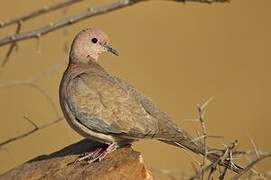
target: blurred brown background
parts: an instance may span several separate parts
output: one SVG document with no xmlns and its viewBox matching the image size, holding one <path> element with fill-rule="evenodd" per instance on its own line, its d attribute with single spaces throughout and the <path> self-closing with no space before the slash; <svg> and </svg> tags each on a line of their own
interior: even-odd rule
<svg viewBox="0 0 271 180">
<path fill-rule="evenodd" d="M 242 149 L 253 149 L 249 137 L 253 139 L 259 148 L 271 152 L 270 133 L 271 121 L 270 112 L 271 94 L 271 20 L 271 0 L 234 0 L 230 3 L 209 5 L 198 3 L 178 3 L 154 0 L 85 20 L 79 23 L 54 32 L 41 38 L 40 45 L 40 53 L 37 52 L 37 40 L 29 40 L 19 43 L 19 51 L 12 54 L 10 61 L 2 71 L 0 75 L 0 82 L 22 81 L 37 77 L 42 72 L 50 71 L 49 75 L 39 80 L 37 84 L 45 88 L 58 106 L 59 113 L 61 113 L 58 103 L 58 86 L 63 72 L 67 64 L 67 55 L 64 50 L 66 45 L 71 42 L 75 34 L 82 29 L 89 27 L 99 27 L 109 34 L 113 45 L 120 51 L 120 57 L 105 55 L 100 58 L 100 63 L 110 72 L 128 81 L 153 99 L 162 109 L 170 114 L 179 125 L 193 133 L 200 127 L 195 123 L 181 121 L 190 118 L 197 117 L 196 105 L 214 95 L 214 100 L 209 106 L 207 117 L 207 127 L 210 135 L 223 135 L 224 139 L 209 139 L 210 144 L 218 144 L 227 143 L 235 139 L 239 139 L 239 144 Z M 22 86 L 4 89 L 0 89 L 0 142 L 9 138 L 25 132 L 33 127 L 22 118 L 25 114 L 40 126 L 55 119 L 56 115 L 44 96 L 29 87 Z M 51 153 L 82 138 L 69 128 L 66 122 L 62 122 L 34 134 L 26 138 L 0 148 L 0 173 L 18 165 L 25 161 L 41 154 Z M 135 149 L 142 152 L 145 162 L 152 167 L 166 169 L 177 169 L 187 172 L 191 171 L 190 157 L 175 147 L 152 141 L 143 141 L 135 144 Z M 55 2 L 52 0 L 0 0 L 0 19 L 4 20 L 21 15 L 43 6 Z M 23 30 L 44 25 L 63 16 L 73 14 L 88 7 L 113 1 L 99 1 L 87 0 L 72 7 L 46 15 L 23 24 Z M 0 37 L 13 33 L 15 26 L 0 29 Z M 265 171 L 270 168 L 271 163 L 266 161 L 258 166 Z M 7 47 L 0 47 L 1 58 L 3 60 Z"/>
</svg>

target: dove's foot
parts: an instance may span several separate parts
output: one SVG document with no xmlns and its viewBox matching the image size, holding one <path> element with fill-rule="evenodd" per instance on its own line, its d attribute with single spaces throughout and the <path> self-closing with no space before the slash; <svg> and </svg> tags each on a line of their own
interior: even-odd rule
<svg viewBox="0 0 271 180">
<path fill-rule="evenodd" d="M 109 145 L 108 145 L 105 147 L 100 147 L 96 149 L 95 150 L 85 154 L 81 157 L 78 158 L 75 162 L 75 163 L 78 162 L 85 160 L 89 163 L 89 164 L 98 160 L 99 161 L 101 161 L 105 156 L 106 158 L 106 155 L 112 152 L 117 149 L 118 145 L 114 143 L 113 143 Z"/>
</svg>

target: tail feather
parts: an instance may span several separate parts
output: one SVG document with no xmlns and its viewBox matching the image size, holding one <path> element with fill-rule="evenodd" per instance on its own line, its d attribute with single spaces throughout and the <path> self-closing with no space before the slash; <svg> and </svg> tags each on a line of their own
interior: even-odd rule
<svg viewBox="0 0 271 180">
<path fill-rule="evenodd" d="M 197 141 L 193 141 L 193 138 L 189 137 L 191 136 L 186 136 L 186 138 L 182 138 L 184 137 L 183 135 L 181 139 L 180 137 L 178 140 L 169 141 L 169 140 L 160 139 L 160 141 L 176 146 L 186 149 L 188 149 L 197 154 L 201 154 L 201 155 L 205 156 L 205 147 L 201 142 Z M 223 153 L 224 154 L 222 150 L 221 153 L 215 153 L 210 151 L 212 150 L 208 147 L 207 148 L 207 152 L 210 152 L 212 153 L 207 153 L 207 159 L 212 162 L 214 163 L 218 163 L 218 165 L 223 166 L 239 174 L 243 169 L 242 167 L 234 163 L 229 160 L 222 160 Z"/>
</svg>

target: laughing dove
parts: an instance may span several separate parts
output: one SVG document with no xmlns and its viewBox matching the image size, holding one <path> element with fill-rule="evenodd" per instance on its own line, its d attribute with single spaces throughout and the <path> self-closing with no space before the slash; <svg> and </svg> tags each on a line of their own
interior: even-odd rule
<svg viewBox="0 0 271 180">
<path fill-rule="evenodd" d="M 118 56 L 118 52 L 111 47 L 108 36 L 101 30 L 94 28 L 89 28 L 78 33 L 74 39 L 71 48 L 69 56 L 69 64 L 63 76 L 60 86 L 60 102 L 65 118 L 71 127 L 81 135 L 85 137 L 109 145 L 104 149 L 99 149 L 95 152 L 91 152 L 87 157 L 93 160 L 101 159 L 107 154 L 119 147 L 126 145 L 141 139 L 155 139 L 173 145 L 193 151 L 195 153 L 205 155 L 205 147 L 201 142 L 193 140 L 193 137 L 177 126 L 169 115 L 162 111 L 147 97 L 131 85 L 124 81 L 107 73 L 97 62 L 99 55 L 104 52 L 110 52 Z M 219 164 L 229 168 L 236 172 L 240 172 L 241 168 L 236 165 L 232 166 L 230 161 L 224 161 Z M 210 153 L 206 157 L 213 162 L 218 161 L 220 154 Z"/>
</svg>

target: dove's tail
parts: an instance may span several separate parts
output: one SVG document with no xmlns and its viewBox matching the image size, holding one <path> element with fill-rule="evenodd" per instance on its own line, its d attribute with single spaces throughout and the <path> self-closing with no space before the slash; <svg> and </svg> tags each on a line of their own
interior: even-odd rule
<svg viewBox="0 0 271 180">
<path fill-rule="evenodd" d="M 205 146 L 199 141 L 193 140 L 187 133 L 186 136 L 183 136 L 183 135 L 177 140 L 169 141 L 171 140 L 165 140 L 159 139 L 162 141 L 166 143 L 180 147 L 184 149 L 188 149 L 192 151 L 197 154 L 205 155 Z M 207 146 L 207 159 L 213 163 L 217 163 L 218 165 L 223 166 L 237 173 L 240 173 L 243 169 L 243 168 L 229 160 L 228 158 L 223 158 L 225 151 L 221 150 L 222 151 L 216 151 L 218 150 L 213 151 L 209 148 Z"/>
</svg>

